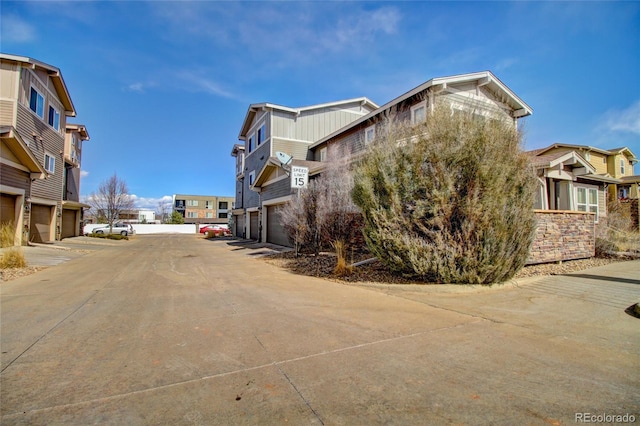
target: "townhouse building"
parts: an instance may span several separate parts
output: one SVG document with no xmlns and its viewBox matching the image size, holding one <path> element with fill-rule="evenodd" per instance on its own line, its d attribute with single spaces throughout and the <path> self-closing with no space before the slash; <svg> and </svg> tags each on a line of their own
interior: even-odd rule
<svg viewBox="0 0 640 426">
<path fill-rule="evenodd" d="M 67 117 L 76 117 L 76 111 L 60 69 L 32 58 L 1 53 L 0 58 L 0 126 L 2 130 L 3 148 L 7 147 L 7 152 L 2 154 L 2 221 L 12 222 L 16 228 L 17 244 L 25 240 L 36 242 L 46 242 L 62 238 L 64 190 L 67 177 L 65 162 L 65 140 L 67 136 Z M 66 209 L 78 212 L 81 206 L 72 198 Z M 68 214 L 68 220 L 79 228 L 77 215 L 73 218 Z M 27 183 L 25 172 L 30 176 Z"/>
<path fill-rule="evenodd" d="M 288 153 L 293 159 L 291 164 L 307 167 L 312 178 L 322 172 L 325 163 L 331 159 L 366 155 L 366 147 L 390 121 L 409 121 L 416 124 L 427 119 L 437 103 L 445 102 L 453 111 L 467 111 L 481 115 L 501 118 L 517 126 L 518 120 L 532 114 L 532 109 L 492 73 L 487 71 L 431 79 L 379 107 L 367 100 L 358 112 L 360 116 L 323 134 L 309 134 L 308 142 L 289 147 L 280 143 L 279 134 L 266 133 L 275 140 L 273 144 L 258 148 L 251 137 L 262 124 L 255 116 L 265 104 L 251 105 L 238 138 L 245 144 L 235 144 L 231 154 L 236 157 L 236 199 L 245 203 L 244 208 L 234 212 L 235 235 L 284 245 L 291 245 L 280 223 L 277 208 L 293 198 L 286 167 L 274 156 L 277 151 Z M 296 121 L 297 115 L 292 113 L 292 125 L 305 126 L 304 122 Z M 250 161 L 248 151 L 254 151 L 254 159 Z M 272 109 L 266 108 L 262 113 L 267 114 Z M 264 120 L 268 123 L 271 117 L 267 115 Z"/>
<path fill-rule="evenodd" d="M 295 108 L 269 103 L 250 104 L 237 139 L 243 143 L 234 145 L 231 154 L 236 160 L 236 182 L 235 207 L 232 220 L 232 231 L 237 237 L 273 242 L 278 244 L 289 243 L 279 223 L 277 207 L 290 199 L 291 191 L 289 185 L 287 172 L 276 157 L 276 152 L 286 153 L 295 164 L 306 162 L 311 144 L 375 110 L 378 106 L 365 97 Z"/>
</svg>

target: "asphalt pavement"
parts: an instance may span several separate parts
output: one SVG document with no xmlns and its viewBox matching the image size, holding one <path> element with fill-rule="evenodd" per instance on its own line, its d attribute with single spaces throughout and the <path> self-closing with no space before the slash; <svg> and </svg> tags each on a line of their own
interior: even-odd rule
<svg viewBox="0 0 640 426">
<path fill-rule="evenodd" d="M 257 258 L 275 248 L 185 235 L 137 236 L 128 241 L 95 242 L 81 238 L 62 241 L 58 248 L 36 247 L 67 259 L 38 273 L 0 284 L 1 335 L 0 416 L 1 424 L 111 424 L 115 425 L 206 424 L 376 424 L 563 425 L 594 415 L 628 415 L 640 422 L 640 321 L 624 310 L 640 299 L 640 261 L 624 262 L 567 275 L 517 281 L 493 287 L 346 285 L 315 278 L 295 276 Z"/>
</svg>

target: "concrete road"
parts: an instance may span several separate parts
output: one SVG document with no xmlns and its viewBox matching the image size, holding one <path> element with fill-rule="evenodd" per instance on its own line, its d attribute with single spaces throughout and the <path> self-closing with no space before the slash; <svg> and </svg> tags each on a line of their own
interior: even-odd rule
<svg viewBox="0 0 640 426">
<path fill-rule="evenodd" d="M 632 415 L 640 423 L 640 321 L 623 311 L 640 297 L 640 262 L 629 262 L 607 269 L 596 268 L 578 275 L 532 280 L 490 289 L 413 286 L 350 286 L 289 274 L 247 254 L 250 250 L 191 235 L 145 236 L 96 249 L 39 273 L 0 285 L 1 331 L 0 419 L 2 424 L 224 425 L 235 424 L 458 424 L 549 425 L 574 424 L 577 415 Z"/>
</svg>

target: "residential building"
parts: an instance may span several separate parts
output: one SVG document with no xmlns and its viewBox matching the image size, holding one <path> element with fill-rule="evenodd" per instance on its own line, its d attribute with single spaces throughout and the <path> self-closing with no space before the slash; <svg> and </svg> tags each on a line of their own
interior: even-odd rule
<svg viewBox="0 0 640 426">
<path fill-rule="evenodd" d="M 184 218 L 184 223 L 203 224 L 228 224 L 235 200 L 234 197 L 225 196 L 173 194 L 173 211 L 181 214 Z"/>
<path fill-rule="evenodd" d="M 63 176 L 61 238 L 73 237 L 81 235 L 82 231 L 81 226 L 83 219 L 83 209 L 88 209 L 92 206 L 80 202 L 80 185 L 81 171 L 82 149 L 83 142 L 90 139 L 86 126 L 79 124 L 73 124 L 67 123 L 65 130 L 64 163 Z"/>
<path fill-rule="evenodd" d="M 634 174 L 634 165 L 638 160 L 630 149 L 625 147 L 608 150 L 585 145 L 555 143 L 545 148 L 529 152 L 538 174 L 538 191 L 536 195 L 536 209 L 548 210 L 588 211 L 596 214 L 596 221 L 607 216 L 609 203 L 630 198 L 638 199 L 638 186 L 640 182 L 640 176 Z"/>
<path fill-rule="evenodd" d="M 267 232 L 264 226 L 267 222 L 273 224 L 278 223 L 276 210 L 273 206 L 286 201 L 290 195 L 288 176 L 275 156 L 277 152 L 285 153 L 295 161 L 307 161 L 309 148 L 314 142 L 359 119 L 373 111 L 378 106 L 366 98 L 362 97 L 334 102 L 294 108 L 268 103 L 253 104 L 249 106 L 238 137 L 244 143 L 234 145 L 231 153 L 236 159 L 236 182 L 235 207 L 233 211 L 232 228 L 235 236 L 267 241 L 261 237 Z M 271 240 L 281 242 L 286 240 L 282 228 L 278 226 L 270 232 Z"/>
<path fill-rule="evenodd" d="M 341 126 L 329 131 L 311 136 L 309 142 L 296 146 L 296 151 L 286 146 L 266 147 L 256 156 L 259 162 L 250 162 L 245 154 L 243 172 L 257 171 L 250 179 L 251 184 L 242 186 L 245 207 L 243 211 L 234 212 L 234 219 L 238 218 L 236 225 L 236 235 L 291 246 L 279 222 L 277 207 L 291 200 L 292 194 L 287 172 L 278 158 L 273 157 L 277 151 L 288 153 L 293 152 L 291 164 L 308 166 L 310 177 L 319 174 L 323 168 L 323 163 L 330 159 L 366 155 L 365 147 L 389 121 L 409 121 L 416 123 L 427 120 L 436 103 L 445 102 L 454 111 L 469 111 L 479 115 L 503 118 L 517 127 L 518 119 L 532 114 L 532 109 L 494 75 L 489 71 L 431 79 L 380 107 L 371 108 L 374 104 L 368 101 L 359 112 L 360 116 Z M 261 123 L 247 114 L 239 138 L 244 141 L 244 151 L 237 144 L 232 152 L 237 158 L 252 145 L 251 130 L 258 128 Z M 238 180 L 247 175 L 237 174 Z M 239 221 L 246 217 L 244 224 Z M 240 232 L 244 225 L 245 233 Z M 297 124 L 293 114 L 292 121 Z"/>
<path fill-rule="evenodd" d="M 15 158 L 3 161 L 2 170 L 3 216 L 14 206 L 14 215 L 7 214 L 8 218 L 13 219 L 15 226 L 22 226 L 20 236 L 34 242 L 46 242 L 62 238 L 63 191 L 65 180 L 64 155 L 67 118 L 76 116 L 76 111 L 61 73 L 58 68 L 31 58 L 0 53 L 0 125 L 3 129 L 3 142 L 11 151 Z M 31 175 L 30 188 L 17 182 L 16 168 Z M 41 173 L 33 163 L 34 158 L 44 170 L 44 179 L 33 178 Z M 4 180 L 5 173 L 12 174 L 12 181 Z M 24 152 L 26 147 L 31 154 Z"/>
</svg>

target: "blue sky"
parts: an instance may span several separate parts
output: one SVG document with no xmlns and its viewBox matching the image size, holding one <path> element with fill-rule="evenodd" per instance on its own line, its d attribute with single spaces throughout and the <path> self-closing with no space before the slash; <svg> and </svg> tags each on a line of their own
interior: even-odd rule
<svg viewBox="0 0 640 426">
<path fill-rule="evenodd" d="M 640 2 L 209 2 L 138 1 L 98 2 L 1 2 L 1 51 L 31 57 L 60 68 L 78 113 L 72 122 L 86 124 L 91 137 L 83 152 L 81 193 L 87 195 L 114 172 L 126 181 L 139 207 L 156 208 L 159 200 L 175 193 L 234 195 L 234 163 L 230 153 L 250 103 L 267 102 L 294 107 L 364 96 L 381 105 L 431 78 L 490 69 L 535 111 L 525 122 L 527 150 L 559 142 L 590 145 L 603 148 L 627 146 L 640 156 Z"/>
</svg>

